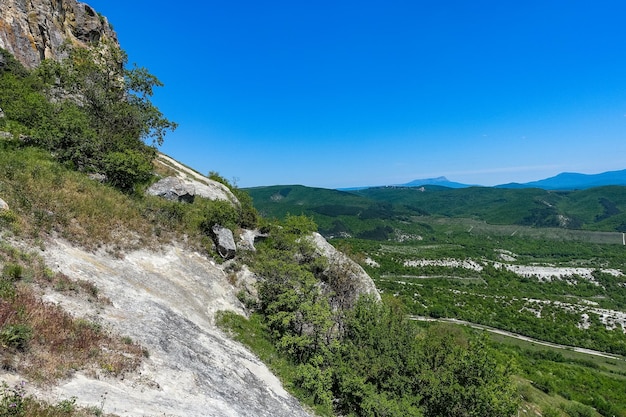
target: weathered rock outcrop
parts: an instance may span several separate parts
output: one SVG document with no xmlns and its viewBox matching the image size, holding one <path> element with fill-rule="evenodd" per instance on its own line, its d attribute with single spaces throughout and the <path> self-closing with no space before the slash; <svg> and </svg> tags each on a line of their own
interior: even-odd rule
<svg viewBox="0 0 626 417">
<path fill-rule="evenodd" d="M 359 296 L 365 294 L 370 294 L 378 300 L 380 300 L 380 296 L 372 279 L 362 267 L 343 253 L 335 249 L 323 236 L 318 233 L 313 233 L 309 239 L 314 244 L 317 249 L 318 255 L 328 258 L 328 266 L 325 272 L 327 279 L 327 285 L 329 285 L 335 294 L 331 301 L 336 308 L 348 308 L 354 305 Z"/>
<path fill-rule="evenodd" d="M 0 18 L 0 47 L 5 49 L 15 56 L 18 61 L 28 68 L 34 68 L 44 59 L 59 59 L 64 55 L 60 48 L 66 40 L 75 45 L 84 46 L 107 39 L 117 43 L 117 37 L 106 18 L 98 13 L 89 5 L 72 0 L 2 0 Z"/>
<path fill-rule="evenodd" d="M 171 176 L 162 179 L 150 186 L 145 192 L 150 195 L 159 196 L 171 201 L 189 202 L 193 202 L 196 196 L 212 200 L 219 200 L 228 201 L 238 205 L 238 201 L 229 189 L 221 183 L 204 178 L 203 182 L 192 179 L 183 179 Z"/>
<path fill-rule="evenodd" d="M 245 250 L 256 251 L 255 245 L 255 241 L 260 238 L 265 238 L 269 235 L 258 230 L 251 230 L 243 229 L 240 234 L 238 248 Z"/>
<path fill-rule="evenodd" d="M 0 211 L 7 210 L 9 210 L 9 206 L 1 197 L 0 199 Z"/>
<path fill-rule="evenodd" d="M 234 239 L 233 232 L 229 229 L 225 227 L 215 224 L 212 228 L 212 232 L 214 236 L 214 242 L 218 253 L 225 259 L 232 259 L 235 255 L 237 250 Z"/>
<path fill-rule="evenodd" d="M 98 287 L 102 295 L 110 300 L 110 304 L 102 305 L 51 290 L 43 297 L 45 301 L 58 304 L 74 314 L 95 321 L 121 335 L 127 335 L 147 349 L 150 356 L 144 359 L 140 372 L 126 374 L 123 379 L 112 377 L 97 377 L 81 372 L 55 386 L 47 386 L 34 394 L 42 398 L 55 400 L 76 397 L 77 405 L 92 406 L 103 403 L 104 412 L 124 416 L 147 416 L 284 417 L 306 417 L 310 415 L 283 388 L 280 382 L 259 359 L 216 327 L 213 316 L 217 310 L 230 310 L 244 315 L 241 303 L 236 299 L 235 290 L 223 268 L 203 256 L 174 245 L 162 247 L 160 252 L 141 250 L 127 253 L 123 259 L 85 251 L 60 240 L 49 241 L 41 255 L 52 269 L 63 273 L 72 279 L 88 280 Z"/>
<path fill-rule="evenodd" d="M 152 185 L 147 191 L 148 194 L 160 196 L 175 201 L 183 201 L 192 200 L 196 196 L 213 200 L 220 200 L 229 201 L 239 206 L 238 200 L 228 187 L 221 183 L 213 180 L 181 164 L 172 158 L 164 154 L 159 153 L 154 163 L 162 165 L 166 169 L 173 171 L 175 175 L 167 177 Z"/>
<path fill-rule="evenodd" d="M 195 189 L 192 184 L 187 183 L 179 178 L 175 177 L 166 177 L 151 185 L 146 191 L 147 194 L 161 197 L 171 201 L 187 202 L 189 203 L 193 202 L 195 195 Z"/>
</svg>

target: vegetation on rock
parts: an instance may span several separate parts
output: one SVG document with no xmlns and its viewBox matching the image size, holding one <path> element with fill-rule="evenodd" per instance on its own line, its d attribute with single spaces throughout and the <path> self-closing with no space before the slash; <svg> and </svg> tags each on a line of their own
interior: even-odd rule
<svg viewBox="0 0 626 417">
<path fill-rule="evenodd" d="M 422 330 L 409 320 L 402 305 L 389 298 L 385 304 L 363 295 L 353 307 L 345 310 L 330 308 L 332 293 L 323 291 L 325 266 L 322 258 L 313 256 L 313 248 L 305 236 L 316 228 L 310 217 L 288 216 L 282 224 L 273 226 L 267 239 L 258 245 L 258 252 L 250 264 L 260 277 L 258 302 L 254 318 L 248 323 L 224 312 L 220 323 L 237 332 L 242 339 L 246 331 L 257 335 L 258 342 L 247 339 L 253 346 L 263 340 L 272 341 L 278 354 L 284 355 L 289 366 L 281 365 L 289 384 L 322 414 L 354 416 L 464 416 L 468 415 L 493 416 L 512 415 L 517 409 L 516 394 L 507 369 L 491 357 L 490 349 L 480 339 L 447 326 L 437 326 Z"/>
<path fill-rule="evenodd" d="M 175 128 L 176 124 L 166 119 L 162 114 L 149 100 L 154 88 L 161 85 L 157 78 L 143 68 L 126 69 L 127 58 L 124 52 L 112 44 L 102 44 L 97 47 L 68 49 L 68 57 L 62 61 L 46 60 L 33 71 L 27 71 L 5 51 L 0 51 L 9 63 L 0 70 L 0 102 L 5 115 L 1 124 L 15 137 L 22 137 L 24 142 L 48 150 L 61 162 L 77 170 L 105 174 L 108 182 L 126 192 L 132 191 L 135 185 L 148 181 L 152 174 L 152 160 L 156 153 L 153 145 L 162 143 L 167 131 Z"/>
</svg>

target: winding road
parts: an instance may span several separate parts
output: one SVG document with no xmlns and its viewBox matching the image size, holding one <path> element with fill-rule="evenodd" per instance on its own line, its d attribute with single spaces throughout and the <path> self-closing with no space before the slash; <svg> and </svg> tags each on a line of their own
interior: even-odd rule
<svg viewBox="0 0 626 417">
<path fill-rule="evenodd" d="M 467 326 L 473 328 L 483 330 L 492 333 L 514 338 L 540 345 L 577 352 L 602 357 L 617 360 L 626 360 L 624 357 L 607 353 L 584 348 L 570 346 L 553 343 L 531 338 L 526 336 L 487 326 L 461 320 L 448 318 L 434 318 L 423 316 L 415 316 L 409 315 L 410 320 L 433 322 L 431 321 L 444 322 Z"/>
</svg>

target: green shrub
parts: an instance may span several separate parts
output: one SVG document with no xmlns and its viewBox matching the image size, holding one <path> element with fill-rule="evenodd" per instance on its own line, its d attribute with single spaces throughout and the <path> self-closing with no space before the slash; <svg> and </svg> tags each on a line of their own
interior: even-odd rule
<svg viewBox="0 0 626 417">
<path fill-rule="evenodd" d="M 542 391 L 547 394 L 554 393 L 556 387 L 554 381 L 550 378 L 542 375 L 538 375 L 533 378 L 532 385 L 536 388 Z"/>
<path fill-rule="evenodd" d="M 556 409 L 552 407 L 548 407 L 542 410 L 542 416 L 545 417 L 561 417 L 561 413 Z"/>
<path fill-rule="evenodd" d="M 238 217 L 237 221 L 238 225 L 244 228 L 252 229 L 258 226 L 259 218 L 258 212 L 254 206 L 252 198 L 249 193 L 232 184 L 217 172 L 215 171 L 210 171 L 208 177 L 208 178 L 224 185 L 232 192 L 239 202 L 238 213 Z"/>
<path fill-rule="evenodd" d="M 17 349 L 22 351 L 26 349 L 32 337 L 32 329 L 30 326 L 23 324 L 13 324 L 4 326 L 0 331 L 0 341 L 5 346 Z"/>
<path fill-rule="evenodd" d="M 593 408 L 577 402 L 574 402 L 566 404 L 562 404 L 561 407 L 567 414 L 568 416 L 573 417 L 593 417 L 596 415 Z"/>
<path fill-rule="evenodd" d="M 10 281 L 17 281 L 21 279 L 23 275 L 23 268 L 20 264 L 9 263 L 3 266 L 2 277 Z"/>
<path fill-rule="evenodd" d="M 308 217 L 303 215 L 299 216 L 288 215 L 284 222 L 284 228 L 286 232 L 300 236 L 309 234 L 317 231 L 317 226 L 315 222 L 312 217 Z"/>
<path fill-rule="evenodd" d="M 104 160 L 104 172 L 109 183 L 123 191 L 132 191 L 136 184 L 148 182 L 152 174 L 152 167 L 151 158 L 144 153 L 134 150 L 128 149 L 121 152 L 114 152 L 107 154 Z"/>
<path fill-rule="evenodd" d="M 16 292 L 14 284 L 10 281 L 5 279 L 0 279 L 0 299 L 9 301 L 14 300 L 16 296 Z"/>
<path fill-rule="evenodd" d="M 75 411 L 76 407 L 76 403 L 77 397 L 72 396 L 70 399 L 63 400 L 58 403 L 55 407 L 56 410 L 63 414 L 70 415 Z"/>
<path fill-rule="evenodd" d="M 16 223 L 18 219 L 17 215 L 12 211 L 10 210 L 1 210 L 0 213 L 0 226 L 7 226 L 12 225 Z"/>
<path fill-rule="evenodd" d="M 233 187 L 230 182 L 218 173 L 219 172 L 214 171 L 210 171 L 208 175 L 208 178 L 212 180 L 220 183 L 232 190 Z"/>
<path fill-rule="evenodd" d="M 319 405 L 327 409 L 332 409 L 332 405 L 333 395 L 332 391 L 333 379 L 333 373 L 331 368 L 322 369 L 313 359 L 311 363 L 301 364 L 297 366 L 296 377 L 294 383 L 309 393 L 314 403 Z"/>
<path fill-rule="evenodd" d="M 239 208 L 239 223 L 241 227 L 249 229 L 253 229 L 257 227 L 259 222 L 259 216 L 258 212 L 254 206 L 252 198 L 247 192 L 238 188 L 233 188 L 231 190 L 240 203 Z"/>
<path fill-rule="evenodd" d="M 236 207 L 231 202 L 220 200 L 216 200 L 214 201 L 207 201 L 203 207 L 202 218 L 199 225 L 200 230 L 207 235 L 212 235 L 212 229 L 214 225 L 220 225 L 228 228 L 232 230 L 238 226 L 239 214 Z"/>
</svg>

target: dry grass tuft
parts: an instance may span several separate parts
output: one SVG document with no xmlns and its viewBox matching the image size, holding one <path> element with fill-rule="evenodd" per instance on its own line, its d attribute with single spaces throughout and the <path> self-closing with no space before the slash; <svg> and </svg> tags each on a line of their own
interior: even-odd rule
<svg viewBox="0 0 626 417">
<path fill-rule="evenodd" d="M 22 252 L 4 243 L 0 248 L 0 341 L 2 349 L 0 364 L 5 370 L 18 372 L 36 382 L 45 383 L 68 377 L 77 370 L 84 370 L 98 374 L 105 373 L 117 376 L 135 369 L 140 363 L 143 353 L 142 348 L 128 339 L 113 336 L 98 324 L 87 320 L 75 318 L 56 305 L 43 302 L 36 292 L 39 287 L 50 287 L 58 291 L 71 292 L 78 296 L 85 297 L 94 302 L 106 303 L 110 301 L 99 295 L 98 287 L 88 281 L 74 281 L 62 273 L 53 274 L 38 256 Z"/>
<path fill-rule="evenodd" d="M 7 350 L 13 357 L 7 361 L 18 372 L 38 383 L 47 383 L 69 377 L 77 370 L 87 370 L 97 374 L 103 372 L 117 376 L 136 369 L 139 365 L 143 354 L 141 346 L 134 343 L 128 343 L 128 339 L 113 336 L 96 323 L 82 319 L 74 318 L 58 306 L 43 302 L 27 286 L 18 286 L 15 298 L 12 302 L 0 301 L 0 328 L 15 325 L 25 326 L 31 330 L 32 336 L 24 348 L 15 347 Z"/>
</svg>

